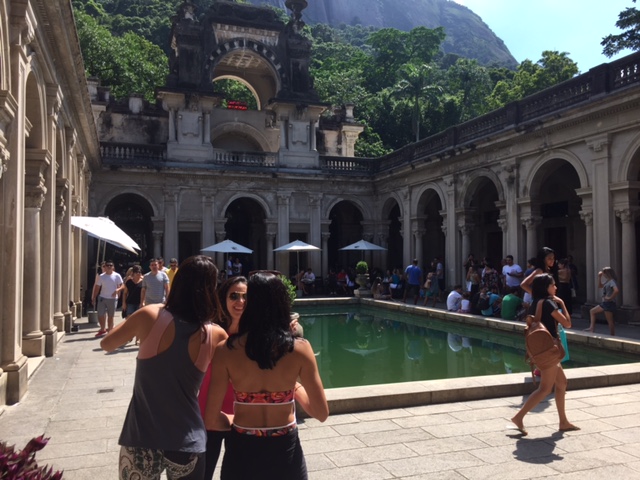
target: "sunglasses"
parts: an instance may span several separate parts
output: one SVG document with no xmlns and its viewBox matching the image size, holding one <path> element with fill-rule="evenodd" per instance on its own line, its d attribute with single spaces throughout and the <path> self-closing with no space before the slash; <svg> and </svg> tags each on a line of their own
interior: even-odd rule
<svg viewBox="0 0 640 480">
<path fill-rule="evenodd" d="M 246 302 L 247 297 L 246 293 L 233 292 L 229 294 L 228 298 L 232 301 L 237 301 L 241 299 L 245 300 Z"/>
</svg>

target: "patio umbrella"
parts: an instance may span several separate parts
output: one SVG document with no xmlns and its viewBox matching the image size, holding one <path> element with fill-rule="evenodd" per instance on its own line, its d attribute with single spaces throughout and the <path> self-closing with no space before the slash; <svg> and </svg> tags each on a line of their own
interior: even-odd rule
<svg viewBox="0 0 640 480">
<path fill-rule="evenodd" d="M 239 253 L 250 254 L 254 251 L 237 243 L 227 239 L 223 241 L 200 250 L 203 252 L 208 252 L 231 253 Z"/>
<path fill-rule="evenodd" d="M 320 248 L 306 243 L 299 240 L 294 241 L 274 249 L 275 252 L 296 252 L 297 256 L 297 269 L 296 274 L 300 272 L 299 263 L 299 251 L 315 251 L 320 250 Z"/>
<path fill-rule="evenodd" d="M 343 251 L 358 250 L 362 251 L 362 257 L 364 260 L 364 251 L 384 251 L 388 249 L 372 243 L 365 240 L 361 240 L 340 249 L 339 250 Z"/>
<path fill-rule="evenodd" d="M 71 225 L 81 229 L 102 241 L 109 243 L 127 250 L 135 254 L 139 253 L 135 250 L 141 250 L 138 244 L 112 221 L 105 217 L 71 216 Z"/>
<path fill-rule="evenodd" d="M 230 253 L 239 253 L 250 254 L 254 251 L 250 249 L 228 239 L 223 241 L 200 250 L 201 252 L 208 253 L 223 253 L 227 254 L 225 260 L 225 272 L 227 271 L 226 266 L 229 260 L 228 259 Z"/>
</svg>

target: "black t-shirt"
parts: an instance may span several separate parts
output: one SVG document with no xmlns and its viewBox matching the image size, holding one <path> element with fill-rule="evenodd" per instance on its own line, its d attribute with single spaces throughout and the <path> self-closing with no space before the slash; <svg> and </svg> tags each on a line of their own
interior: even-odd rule
<svg viewBox="0 0 640 480">
<path fill-rule="evenodd" d="M 559 309 L 557 303 L 553 300 L 546 298 L 542 306 L 541 319 L 542 322 L 553 337 L 557 339 L 557 322 L 552 315 L 554 311 Z M 530 307 L 529 312 L 530 315 L 535 315 L 537 304 L 537 300 L 535 300 Z"/>
<path fill-rule="evenodd" d="M 139 305 L 141 298 L 141 291 L 143 282 L 141 281 L 137 284 L 130 278 L 125 284 L 127 291 L 127 298 L 126 300 L 129 305 Z"/>
</svg>

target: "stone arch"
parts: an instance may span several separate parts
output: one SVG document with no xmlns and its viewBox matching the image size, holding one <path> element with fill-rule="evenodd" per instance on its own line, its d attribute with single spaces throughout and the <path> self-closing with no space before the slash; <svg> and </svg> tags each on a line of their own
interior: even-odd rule
<svg viewBox="0 0 640 480">
<path fill-rule="evenodd" d="M 124 195 L 134 195 L 139 197 L 150 207 L 152 217 L 156 217 L 160 216 L 160 208 L 156 201 L 145 192 L 133 187 L 127 187 L 117 191 L 108 192 L 102 200 L 103 201 L 96 201 L 95 204 L 106 206 L 102 209 L 94 213 L 98 216 L 105 216 L 107 213 L 107 206 L 113 202 L 118 197 Z"/>
<path fill-rule="evenodd" d="M 214 82 L 227 79 L 236 81 L 247 87 L 254 97 L 257 103 L 257 110 L 261 110 L 262 106 L 260 98 L 258 93 L 252 84 L 245 79 L 237 75 L 233 75 L 229 74 L 230 75 L 223 75 L 215 77 Z"/>
<path fill-rule="evenodd" d="M 265 219 L 272 219 L 274 214 L 267 201 L 262 197 L 258 195 L 252 193 L 246 192 L 233 194 L 224 204 L 221 208 L 218 216 L 223 217 L 225 213 L 228 209 L 231 204 L 237 200 L 243 198 L 248 198 L 253 200 L 260 205 L 265 213 Z"/>
<path fill-rule="evenodd" d="M 618 181 L 636 181 L 640 176 L 640 132 L 628 144 L 622 157 L 622 161 L 620 165 L 620 168 L 615 179 L 611 179 L 615 182 Z"/>
<path fill-rule="evenodd" d="M 410 214 L 413 216 L 417 216 L 420 208 L 421 207 L 420 202 L 424 202 L 424 194 L 428 191 L 432 191 L 439 199 L 441 206 L 441 210 L 447 210 L 446 200 L 446 196 L 442 190 L 439 185 L 433 182 L 430 182 L 422 185 L 414 191 L 414 203 L 416 210 Z"/>
<path fill-rule="evenodd" d="M 460 202 L 459 207 L 464 208 L 470 206 L 476 195 L 477 190 L 482 184 L 484 179 L 490 181 L 494 186 L 497 192 L 498 197 L 498 201 L 504 201 L 504 189 L 499 177 L 496 173 L 488 169 L 479 169 L 469 174 L 463 184 L 461 190 L 463 193 L 460 197 Z"/>
<path fill-rule="evenodd" d="M 259 42 L 246 38 L 233 38 L 219 45 L 208 57 L 209 69 L 211 82 L 221 77 L 232 77 L 248 85 L 255 93 L 259 105 L 266 105 L 270 99 L 275 97 L 285 82 L 286 73 L 283 67 L 283 62 L 271 48 Z"/>
<path fill-rule="evenodd" d="M 25 140 L 25 149 L 42 150 L 46 148 L 46 97 L 43 83 L 32 63 L 32 69 L 27 75 L 25 86 L 25 96 L 26 100 L 25 113 L 26 118 L 30 124 L 30 128 Z"/>
<path fill-rule="evenodd" d="M 589 178 L 583 164 L 575 154 L 567 150 L 561 149 L 548 151 L 542 154 L 534 161 L 534 165 L 526 179 L 523 185 L 523 191 L 521 195 L 523 197 L 536 195 L 540 190 L 545 175 L 539 174 L 548 167 L 548 162 L 554 160 L 563 160 L 569 163 L 573 168 L 577 174 L 579 179 L 579 188 L 583 188 L 589 186 Z"/>
<path fill-rule="evenodd" d="M 416 193 L 417 197 L 415 214 L 411 217 L 416 219 L 412 221 L 412 231 L 419 231 L 420 235 L 416 240 L 414 255 L 419 258 L 421 265 L 428 265 L 431 259 L 438 257 L 444 260 L 446 245 L 445 240 L 445 235 L 442 228 L 445 223 L 445 219 L 441 212 L 446 211 L 446 205 L 442 190 L 434 183 L 430 183 L 422 186 Z"/>
<path fill-rule="evenodd" d="M 400 215 L 404 214 L 403 213 L 403 205 L 401 200 L 397 194 L 391 193 L 387 198 L 383 200 L 382 213 L 382 218 L 387 218 L 391 211 L 396 205 L 400 210 Z"/>
<path fill-rule="evenodd" d="M 259 268 L 264 268 L 268 263 L 268 259 L 271 252 L 266 251 L 268 246 L 267 237 L 266 221 L 269 217 L 270 211 L 263 199 L 256 195 L 248 194 L 239 194 L 234 196 L 225 204 L 221 217 L 225 218 L 224 229 L 226 238 L 253 250 L 253 254 L 238 255 L 242 264 L 242 274 L 247 275 L 249 271 Z"/>
<path fill-rule="evenodd" d="M 367 217 L 364 216 L 365 211 L 359 203 L 352 198 L 340 198 L 331 202 L 331 206 L 328 210 L 328 217 L 331 222 L 329 226 L 330 237 L 328 241 L 328 261 L 331 268 L 339 268 L 354 267 L 356 262 L 361 260 L 361 252 L 341 251 L 339 249 L 347 245 L 355 242 L 361 239 L 364 235 L 364 229 L 363 222 Z"/>
<path fill-rule="evenodd" d="M 245 123 L 235 123 L 229 122 L 218 125 L 211 131 L 211 140 L 214 148 L 218 148 L 216 142 L 225 137 L 228 136 L 232 137 L 238 141 L 241 141 L 242 135 L 263 152 L 269 152 L 270 148 L 269 143 L 264 133 Z"/>
<path fill-rule="evenodd" d="M 361 200 L 356 197 L 352 196 L 342 196 L 344 197 L 335 198 L 330 202 L 325 205 L 322 214 L 323 218 L 329 219 L 331 212 L 336 205 L 344 201 L 349 202 L 353 204 L 359 209 L 360 213 L 364 219 L 372 219 L 371 213 Z"/>
<path fill-rule="evenodd" d="M 153 233 L 153 218 L 155 214 L 153 206 L 143 195 L 136 191 L 125 192 L 121 191 L 112 196 L 110 200 L 104 204 L 103 215 L 109 218 L 135 241 L 137 242 L 141 249 L 139 256 L 120 248 L 107 245 L 105 258 L 112 258 L 120 270 L 124 270 L 135 263 L 147 260 L 154 256 Z"/>
</svg>

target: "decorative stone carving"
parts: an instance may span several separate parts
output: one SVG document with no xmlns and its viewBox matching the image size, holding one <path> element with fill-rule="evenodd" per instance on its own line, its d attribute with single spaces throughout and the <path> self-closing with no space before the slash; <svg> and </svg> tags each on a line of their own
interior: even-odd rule
<svg viewBox="0 0 640 480">
<path fill-rule="evenodd" d="M 593 224 L 593 211 L 591 210 L 584 210 L 579 212 L 580 218 L 582 219 L 586 226 L 592 226 Z"/>
<path fill-rule="evenodd" d="M 506 231 L 508 226 L 508 222 L 506 218 L 504 217 L 500 217 L 497 219 L 497 223 L 501 230 L 504 232 Z"/>
<path fill-rule="evenodd" d="M 616 216 L 620 219 L 621 223 L 634 223 L 638 215 L 638 208 L 623 208 L 621 209 L 616 209 L 615 212 Z"/>
<path fill-rule="evenodd" d="M 531 217 L 521 218 L 521 223 L 525 226 L 526 230 L 531 230 L 535 229 L 541 224 L 542 220 L 542 218 L 537 216 L 533 216 Z"/>
</svg>

